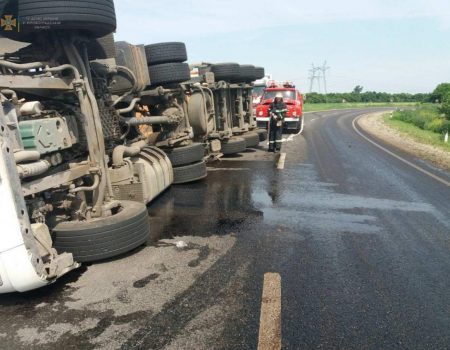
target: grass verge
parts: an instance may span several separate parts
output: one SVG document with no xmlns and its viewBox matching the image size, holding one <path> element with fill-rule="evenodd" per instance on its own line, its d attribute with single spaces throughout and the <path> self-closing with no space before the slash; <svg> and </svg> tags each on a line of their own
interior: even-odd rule
<svg viewBox="0 0 450 350">
<path fill-rule="evenodd" d="M 428 130 L 424 130 L 412 124 L 398 119 L 392 118 L 390 114 L 386 114 L 383 118 L 385 124 L 402 134 L 410 137 L 416 141 L 421 143 L 435 146 L 443 150 L 450 152 L 450 143 L 445 143 L 441 134 L 433 132 Z"/>
</svg>

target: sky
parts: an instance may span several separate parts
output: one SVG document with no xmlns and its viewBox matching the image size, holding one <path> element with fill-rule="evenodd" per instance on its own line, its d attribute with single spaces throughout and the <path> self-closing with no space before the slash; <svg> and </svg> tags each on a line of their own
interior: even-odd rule
<svg viewBox="0 0 450 350">
<path fill-rule="evenodd" d="M 116 40 L 125 40 L 134 44 L 147 44 L 170 41 L 182 41 L 186 43 L 190 62 L 233 62 L 262 66 L 278 81 L 293 80 L 302 92 L 309 92 L 309 71 L 313 63 L 317 66 L 326 62 L 330 68 L 327 72 L 328 92 L 351 92 L 356 85 L 362 85 L 365 91 L 406 92 L 415 93 L 432 91 L 439 83 L 450 81 L 450 0 L 374 0 L 370 1 L 358 0 L 287 0 L 281 1 L 255 0 L 173 0 L 169 1 L 141 0 L 115 0 L 118 23 Z M 317 83 L 313 90 L 318 91 Z"/>
</svg>

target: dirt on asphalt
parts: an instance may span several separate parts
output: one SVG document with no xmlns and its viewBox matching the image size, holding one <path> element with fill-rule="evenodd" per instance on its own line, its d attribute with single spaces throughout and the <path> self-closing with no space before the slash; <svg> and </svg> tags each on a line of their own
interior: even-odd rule
<svg viewBox="0 0 450 350">
<path fill-rule="evenodd" d="M 421 159 L 429 161 L 439 168 L 445 170 L 450 171 L 450 152 L 446 151 L 434 146 L 418 142 L 406 134 L 395 130 L 384 123 L 383 117 L 387 112 L 380 112 L 364 116 L 358 120 L 358 125 L 365 131 L 386 143 L 391 145 L 403 151 Z"/>
</svg>

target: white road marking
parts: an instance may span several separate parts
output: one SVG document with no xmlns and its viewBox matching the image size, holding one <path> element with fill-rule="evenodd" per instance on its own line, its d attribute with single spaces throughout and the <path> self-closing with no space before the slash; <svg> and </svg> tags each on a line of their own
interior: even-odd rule
<svg viewBox="0 0 450 350">
<path fill-rule="evenodd" d="M 258 348 L 258 350 L 277 350 L 281 349 L 281 341 L 282 337 L 281 332 L 281 276 L 276 273 L 267 273 L 264 277 L 260 322 Z"/>
<path fill-rule="evenodd" d="M 450 187 L 450 182 L 418 166 L 398 155 L 392 152 L 369 138 L 357 129 L 356 125 L 359 119 L 365 116 L 365 114 L 354 119 L 352 123 L 353 129 L 362 137 L 367 141 L 388 154 L 415 169 L 424 174 L 449 187 Z"/>
<path fill-rule="evenodd" d="M 285 163 L 287 155 L 286 153 L 281 153 L 280 156 L 277 166 L 278 171 L 279 170 L 283 170 L 285 166 Z"/>
</svg>

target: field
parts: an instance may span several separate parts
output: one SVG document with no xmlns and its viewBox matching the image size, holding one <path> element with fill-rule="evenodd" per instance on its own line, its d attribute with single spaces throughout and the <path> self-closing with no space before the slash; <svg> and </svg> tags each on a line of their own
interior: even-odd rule
<svg viewBox="0 0 450 350">
<path fill-rule="evenodd" d="M 316 103 L 318 104 L 312 103 L 305 103 L 304 107 L 304 111 L 307 112 L 323 111 L 337 109 L 349 109 L 360 108 L 381 107 L 411 107 L 416 105 L 416 103 Z"/>
</svg>

